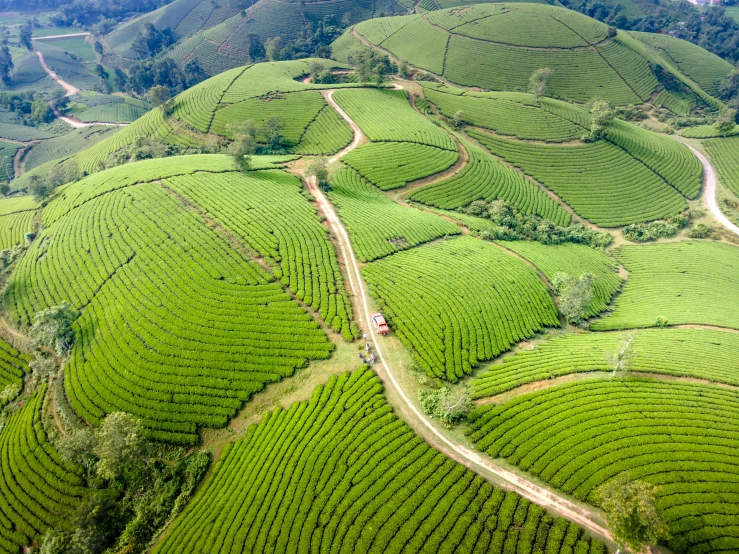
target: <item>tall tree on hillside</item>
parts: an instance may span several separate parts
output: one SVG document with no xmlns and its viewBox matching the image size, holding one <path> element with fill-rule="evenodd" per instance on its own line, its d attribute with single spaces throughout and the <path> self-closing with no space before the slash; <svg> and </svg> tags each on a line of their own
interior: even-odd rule
<svg viewBox="0 0 739 554">
<path fill-rule="evenodd" d="M 658 488 L 646 482 L 637 480 L 631 480 L 628 473 L 623 473 L 611 481 L 604 484 L 595 491 L 595 496 L 597 501 L 605 511 L 607 522 L 615 541 L 620 548 L 626 548 L 635 553 L 642 553 L 662 539 L 667 539 L 669 535 L 666 525 L 658 513 L 656 506 L 656 495 Z"/>
<path fill-rule="evenodd" d="M 723 109 L 720 113 L 714 125 L 715 129 L 726 138 L 727 134 L 733 131 L 736 126 L 737 111 L 733 109 Z"/>
<path fill-rule="evenodd" d="M 240 171 L 245 172 L 251 169 L 251 156 L 256 151 L 257 143 L 257 129 L 252 120 L 247 120 L 239 124 L 233 123 L 228 126 L 233 138 L 233 142 L 228 146 L 227 153 L 233 158 L 235 167 Z"/>
<path fill-rule="evenodd" d="M 568 322 L 576 325 L 582 322 L 586 314 L 594 295 L 594 290 L 595 276 L 591 273 L 583 272 L 578 278 L 563 272 L 557 272 L 552 279 L 552 286 L 556 294 L 560 311 Z"/>
<path fill-rule="evenodd" d="M 367 83 L 373 81 L 379 85 L 385 82 L 387 75 L 391 72 L 392 66 L 388 57 L 373 50 L 366 50 L 352 55 L 349 59 L 350 63 L 356 68 L 359 78 L 362 83 Z"/>
<path fill-rule="evenodd" d="M 613 369 L 612 377 L 615 377 L 619 373 L 624 373 L 628 371 L 630 362 L 635 357 L 634 339 L 634 335 L 632 334 L 622 341 L 617 350 L 613 353 L 611 362 Z"/>
<path fill-rule="evenodd" d="M 12 83 L 11 73 L 14 67 L 13 61 L 7 45 L 3 45 L 0 49 L 0 81 L 8 88 Z"/>
<path fill-rule="evenodd" d="M 158 106 L 170 99 L 171 93 L 170 89 L 168 87 L 161 85 L 155 85 L 149 90 L 148 97 L 153 106 Z"/>
<path fill-rule="evenodd" d="M 538 101 L 539 97 L 546 93 L 553 70 L 547 67 L 538 69 L 530 76 L 530 92 L 534 95 L 536 100 Z"/>
<path fill-rule="evenodd" d="M 607 102 L 603 100 L 595 100 L 590 107 L 590 124 L 591 128 L 590 137 L 597 140 L 603 136 L 607 125 L 614 118 L 614 112 L 612 106 Z"/>
<path fill-rule="evenodd" d="M 32 48 L 32 38 L 33 26 L 31 20 L 26 20 L 26 23 L 21 26 L 20 30 L 19 41 L 21 45 L 31 52 Z"/>
<path fill-rule="evenodd" d="M 267 40 L 264 44 L 266 56 L 269 61 L 280 61 L 282 58 L 283 43 L 280 36 L 277 36 Z"/>
</svg>

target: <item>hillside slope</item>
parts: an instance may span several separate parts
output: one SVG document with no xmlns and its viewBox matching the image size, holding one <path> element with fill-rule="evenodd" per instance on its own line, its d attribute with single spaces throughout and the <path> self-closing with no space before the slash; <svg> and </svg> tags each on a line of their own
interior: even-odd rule
<svg viewBox="0 0 739 554">
<path fill-rule="evenodd" d="M 493 90 L 528 90 L 531 73 L 545 66 L 553 70 L 547 95 L 581 103 L 600 97 L 616 105 L 641 104 L 663 88 L 653 67 L 660 64 L 688 88 L 706 86 L 706 91 L 695 92 L 708 104 L 717 103 L 709 95 L 716 92 L 716 80 L 730 71 L 729 65 L 715 62 L 715 57 L 699 48 L 675 39 L 682 57 L 667 57 L 668 51 L 655 49 L 623 32 L 613 33 L 608 26 L 577 12 L 549 5 L 500 3 L 478 5 L 435 11 L 430 13 L 369 20 L 355 26 L 354 33 L 369 44 L 373 44 L 416 67 L 441 76 L 455 84 Z M 694 68 L 704 65 L 709 56 L 712 63 L 707 77 Z M 342 42 L 337 50 L 340 54 L 348 49 Z M 692 79 L 679 70 L 690 71 Z"/>
</svg>

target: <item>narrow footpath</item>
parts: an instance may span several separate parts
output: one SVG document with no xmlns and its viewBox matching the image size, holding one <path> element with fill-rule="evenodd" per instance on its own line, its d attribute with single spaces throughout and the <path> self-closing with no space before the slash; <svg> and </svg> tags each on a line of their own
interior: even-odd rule
<svg viewBox="0 0 739 554">
<path fill-rule="evenodd" d="M 367 329 L 372 339 L 378 362 L 374 368 L 386 386 L 390 387 L 401 402 L 399 408 L 405 420 L 417 434 L 446 455 L 493 482 L 502 482 L 510 489 L 533 502 L 578 524 L 603 539 L 612 540 L 609 532 L 599 523 L 600 519 L 596 511 L 575 504 L 554 491 L 536 484 L 513 472 L 497 465 L 491 460 L 450 439 L 433 425 L 429 420 L 415 405 L 402 387 L 396 375 L 397 369 L 390 366 L 383 354 L 382 339 L 376 333 L 370 322 L 370 312 L 369 301 L 356 257 L 353 251 L 348 234 L 331 204 L 317 185 L 316 178 L 312 177 L 307 180 L 308 187 L 338 240 L 342 256 L 346 262 L 349 284 L 356 298 L 361 301 L 362 328 Z M 357 124 L 335 103 L 332 90 L 324 92 L 326 100 L 349 124 L 354 132 L 354 139 L 348 147 L 328 161 L 333 162 L 352 150 L 361 142 L 363 135 Z"/>
</svg>

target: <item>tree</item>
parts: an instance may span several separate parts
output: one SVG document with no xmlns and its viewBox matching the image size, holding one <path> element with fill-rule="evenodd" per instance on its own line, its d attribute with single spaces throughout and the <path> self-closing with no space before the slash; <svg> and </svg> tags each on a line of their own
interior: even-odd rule
<svg viewBox="0 0 739 554">
<path fill-rule="evenodd" d="M 585 272 L 581 274 L 579 278 L 573 276 L 562 272 L 557 272 L 552 280 L 552 286 L 557 296 L 560 311 L 568 322 L 575 325 L 582 322 L 586 314 L 594 295 L 594 288 L 595 276 L 591 273 Z"/>
<path fill-rule="evenodd" d="M 11 74 L 14 67 L 13 61 L 7 45 L 3 45 L 0 49 L 0 81 L 7 87 L 12 86 L 12 81 Z"/>
<path fill-rule="evenodd" d="M 325 158 L 319 157 L 309 166 L 306 172 L 309 176 L 315 177 L 317 184 L 321 189 L 326 191 L 330 189 L 329 185 L 327 164 Z"/>
<path fill-rule="evenodd" d="M 317 84 L 330 84 L 335 82 L 336 78 L 331 72 L 330 68 L 325 67 L 321 62 L 310 61 L 308 65 L 309 75 L 312 83 Z"/>
<path fill-rule="evenodd" d="M 229 146 L 227 150 L 228 154 L 233 157 L 235 166 L 239 171 L 246 172 L 251 168 L 251 156 L 256 151 L 257 143 L 256 137 L 257 133 L 257 129 L 252 120 L 247 120 L 239 124 L 233 123 L 227 126 L 233 137 L 233 141 Z"/>
<path fill-rule="evenodd" d="M 655 321 L 655 325 L 660 328 L 664 328 L 668 327 L 669 323 L 668 318 L 662 315 L 661 315 L 657 317 Z"/>
<path fill-rule="evenodd" d="M 624 340 L 623 340 L 619 347 L 612 356 L 612 363 L 613 371 L 612 376 L 615 377 L 618 372 L 624 372 L 628 371 L 629 365 L 635 355 L 634 344 L 633 346 L 634 335 L 630 335 Z"/>
<path fill-rule="evenodd" d="M 733 109 L 723 109 L 720 113 L 713 127 L 726 138 L 726 135 L 734 130 L 736 126 L 736 121 L 737 111 Z"/>
<path fill-rule="evenodd" d="M 86 426 L 82 426 L 71 431 L 61 437 L 57 442 L 56 446 L 62 458 L 66 462 L 73 463 L 85 469 L 88 475 L 92 475 L 94 471 L 97 458 L 94 453 L 97 444 L 94 430 Z"/>
<path fill-rule="evenodd" d="M 543 95 L 547 92 L 549 81 L 553 73 L 553 69 L 544 67 L 546 68 L 540 68 L 534 71 L 530 78 L 530 92 L 534 95 L 536 100 L 538 101 L 539 97 Z"/>
<path fill-rule="evenodd" d="M 20 27 L 19 41 L 21 46 L 25 47 L 27 50 L 32 51 L 32 40 L 33 26 L 30 20 L 26 20 L 26 23 Z"/>
<path fill-rule="evenodd" d="M 48 102 L 44 99 L 40 97 L 33 100 L 30 117 L 32 122 L 36 124 L 48 123 L 54 119 L 54 114 L 52 109 Z"/>
<path fill-rule="evenodd" d="M 361 82 L 365 83 L 373 81 L 379 85 L 385 82 L 387 76 L 390 72 L 392 68 L 388 57 L 379 53 L 374 50 L 366 50 L 352 55 L 349 59 L 350 63 L 356 68 L 358 76 Z"/>
<path fill-rule="evenodd" d="M 93 45 L 94 50 L 99 56 L 103 56 L 104 54 L 104 49 L 101 43 L 101 42 L 96 40 Z"/>
<path fill-rule="evenodd" d="M 170 99 L 171 93 L 169 87 L 161 85 L 155 85 L 149 90 L 148 97 L 153 106 L 158 106 Z"/>
<path fill-rule="evenodd" d="M 38 312 L 34 315 L 31 331 L 31 336 L 42 345 L 53 348 L 59 356 L 65 356 L 71 348 L 75 339 L 75 332 L 73 328 L 73 324 L 77 317 L 77 312 L 65 301 L 60 305 L 51 307 L 45 310 Z"/>
<path fill-rule="evenodd" d="M 590 108 L 590 128 L 591 126 L 590 137 L 593 139 L 598 139 L 602 137 L 608 123 L 613 119 L 614 115 L 613 109 L 608 102 L 599 99 L 593 102 Z"/>
<path fill-rule="evenodd" d="M 615 541 L 619 547 L 628 549 L 635 553 L 645 552 L 649 547 L 669 537 L 666 525 L 657 511 L 655 498 L 659 489 L 651 484 L 637 480 L 631 480 L 627 473 L 623 473 L 611 481 L 604 484 L 595 491 L 595 499 L 605 511 L 607 522 Z"/>
<path fill-rule="evenodd" d="M 176 38 L 171 28 L 157 29 L 152 23 L 145 23 L 143 31 L 134 40 L 132 44 L 132 49 L 141 57 L 149 57 L 154 56 L 163 50 L 176 42 Z"/>
<path fill-rule="evenodd" d="M 94 452 L 98 459 L 96 466 L 97 473 L 100 477 L 111 480 L 121 477 L 130 479 L 135 478 L 143 463 L 147 445 L 141 433 L 141 423 L 139 419 L 130 414 L 122 412 L 114 412 L 107 415 L 96 434 L 96 441 Z"/>
<path fill-rule="evenodd" d="M 52 189 L 48 186 L 46 182 L 37 175 L 31 175 L 29 179 L 28 191 L 33 197 L 36 202 L 41 202 L 47 198 L 51 193 Z"/>
<path fill-rule="evenodd" d="M 268 60 L 273 62 L 282 60 L 282 56 L 283 44 L 282 40 L 280 36 L 276 36 L 264 42 L 265 53 Z"/>
<path fill-rule="evenodd" d="M 466 417 L 471 407 L 471 401 L 467 387 L 461 385 L 451 389 L 446 387 L 430 390 L 423 389 L 419 390 L 419 401 L 424 412 L 429 415 L 439 418 L 445 425 L 454 425 Z"/>
<path fill-rule="evenodd" d="M 455 129 L 460 129 L 463 123 L 464 114 L 464 110 L 457 110 L 454 115 L 453 120 L 453 124 Z"/>
<path fill-rule="evenodd" d="M 280 133 L 284 127 L 284 124 L 279 117 L 271 117 L 266 123 L 264 132 L 266 139 L 266 151 L 271 154 L 280 154 L 284 152 L 284 136 Z"/>
<path fill-rule="evenodd" d="M 55 376 L 58 368 L 56 363 L 53 358 L 48 357 L 37 354 L 35 359 L 30 362 L 29 367 L 31 371 L 32 379 L 34 383 L 47 382 L 52 380 Z"/>
<path fill-rule="evenodd" d="M 403 61 L 400 62 L 398 70 L 399 76 L 403 79 L 408 79 L 410 76 L 410 71 L 407 62 Z"/>
</svg>

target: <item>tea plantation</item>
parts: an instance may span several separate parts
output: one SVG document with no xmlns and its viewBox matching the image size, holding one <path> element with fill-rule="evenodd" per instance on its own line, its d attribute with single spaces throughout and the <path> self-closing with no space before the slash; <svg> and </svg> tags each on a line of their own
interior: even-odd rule
<svg viewBox="0 0 739 554">
<path fill-rule="evenodd" d="M 734 525 L 737 509 L 736 469 L 738 432 L 735 415 L 739 405 L 736 391 L 707 386 L 632 378 L 567 384 L 517 398 L 500 406 L 481 409 L 470 429 L 471 437 L 478 447 L 493 456 L 499 456 L 577 498 L 590 500 L 597 487 L 625 471 L 632 477 L 657 485 L 657 505 L 668 525 L 671 536 L 667 544 L 673 551 L 688 552 L 714 551 L 735 543 Z"/>
<path fill-rule="evenodd" d="M 618 258 L 630 273 L 622 294 L 616 299 L 614 312 L 601 320 L 593 322 L 591 329 L 604 330 L 655 326 L 657 317 L 664 316 L 670 324 L 702 324 L 739 329 L 739 311 L 736 303 L 726 300 L 732 297 L 736 289 L 739 263 L 739 249 L 732 245 L 698 241 L 685 241 L 677 243 L 642 246 L 625 245 L 621 248 Z"/>
<path fill-rule="evenodd" d="M 604 545 L 582 534 L 582 530 L 560 518 L 556 518 L 515 494 L 498 489 L 419 440 L 393 413 L 383 396 L 381 383 L 369 369 L 362 369 L 331 378 L 327 384 L 314 390 L 310 400 L 268 413 L 258 425 L 251 426 L 245 438 L 227 446 L 207 483 L 154 549 L 155 553 L 260 551 L 265 552 L 478 552 L 527 551 L 604 553 Z"/>
<path fill-rule="evenodd" d="M 128 124 L 83 127 L 61 137 L 63 122 L 38 123 L 4 92 L 0 120 L 7 174 L 0 191 L 0 554 L 220 553 L 231 552 L 582 554 L 668 549 L 675 554 L 715 554 L 739 551 L 739 426 L 739 238 L 717 210 L 734 220 L 739 199 L 739 136 L 723 137 L 713 122 L 726 105 L 732 65 L 691 44 L 668 35 L 624 31 L 556 4 L 412 1 L 175 0 L 150 11 L 94 24 L 95 36 L 70 40 L 108 68 L 211 76 L 156 106 L 157 94 L 84 92 L 52 105 L 78 120 Z M 625 477 L 631 485 L 654 486 L 654 511 L 670 532 L 629 548 L 597 491 Z M 48 44 L 39 47 L 61 76 L 88 89 L 99 79 L 70 54 Z M 14 90 L 54 83 L 12 42 Z M 139 37 L 163 41 L 157 54 L 143 57 Z M 705 150 L 721 180 L 715 192 L 711 168 L 686 145 Z M 546 68 L 544 83 L 532 87 L 532 72 Z M 111 459 L 126 467 L 117 473 L 105 470 Z M 619 9 L 651 18 L 628 3 Z"/>
<path fill-rule="evenodd" d="M 514 256 L 472 237 L 464 237 L 396 254 L 367 266 L 363 273 L 373 295 L 377 297 L 402 342 L 410 349 L 419 365 L 430 375 L 456 381 L 469 374 L 480 361 L 494 358 L 513 344 L 531 336 L 545 326 L 556 326 L 558 322 L 552 301 L 533 269 Z"/>
<path fill-rule="evenodd" d="M 525 384 L 576 373 L 601 372 L 611 372 L 614 366 L 614 354 L 632 338 L 634 355 L 629 361 L 629 371 L 691 377 L 739 386 L 739 366 L 735 355 L 739 342 L 739 334 L 720 330 L 706 329 L 646 329 L 611 333 L 593 333 L 569 334 L 555 337 L 529 350 L 523 350 L 490 366 L 476 376 L 473 382 L 474 396 L 478 398 L 493 396 Z"/>
</svg>

